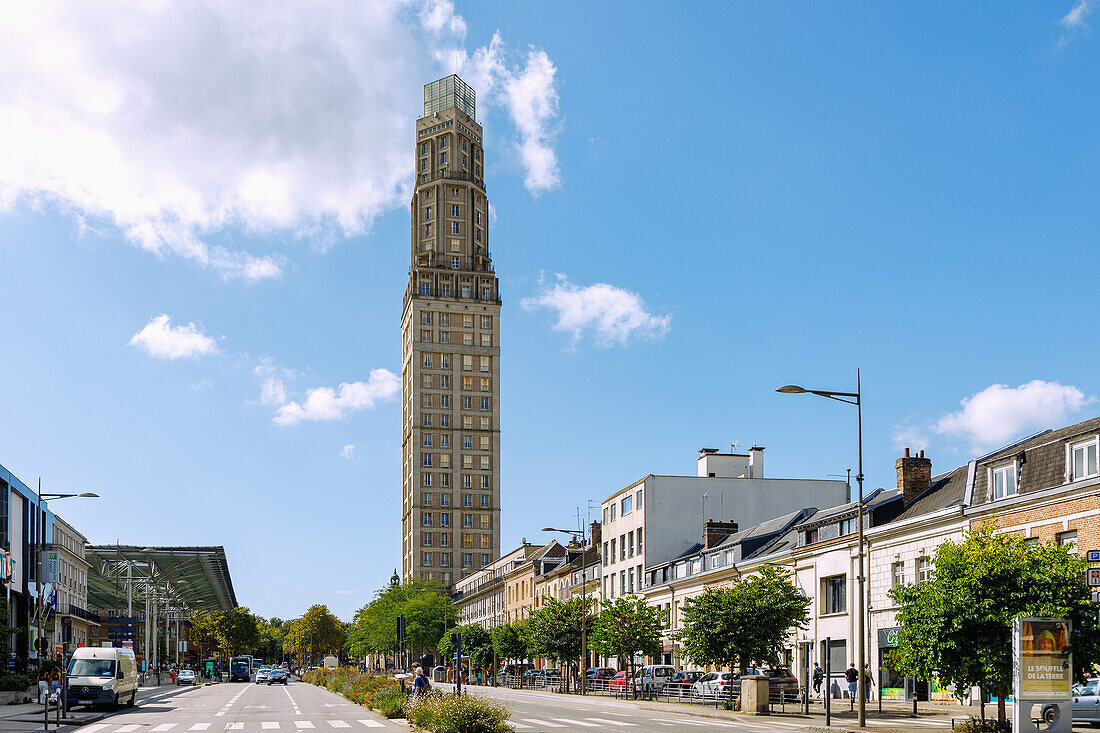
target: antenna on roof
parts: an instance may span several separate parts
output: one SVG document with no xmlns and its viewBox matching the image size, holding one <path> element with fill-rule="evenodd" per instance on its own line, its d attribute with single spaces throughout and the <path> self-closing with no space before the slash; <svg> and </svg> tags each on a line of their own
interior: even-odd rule
<svg viewBox="0 0 1100 733">
<path fill-rule="evenodd" d="M 740 441 L 734 441 L 731 445 L 731 453 L 735 452 L 740 443 Z"/>
</svg>

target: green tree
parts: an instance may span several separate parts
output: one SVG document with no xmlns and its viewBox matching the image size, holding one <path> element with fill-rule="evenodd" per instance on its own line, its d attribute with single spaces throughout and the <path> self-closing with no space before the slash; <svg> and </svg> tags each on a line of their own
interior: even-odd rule
<svg viewBox="0 0 1100 733">
<path fill-rule="evenodd" d="M 791 629 L 802 627 L 808 622 L 810 601 L 790 581 L 790 574 L 784 569 L 774 566 L 765 566 L 758 575 L 733 580 L 730 587 L 708 588 L 700 595 L 686 601 L 683 608 L 683 626 L 674 636 L 682 644 L 685 655 L 694 663 L 701 665 L 729 666 L 732 671 L 741 671 L 753 664 L 777 665 Z"/>
<path fill-rule="evenodd" d="M 450 639 L 453 633 L 458 632 L 462 633 L 462 654 L 469 657 L 472 666 L 482 668 L 487 671 L 492 669 L 494 658 L 492 636 L 489 631 L 475 624 L 457 626 L 456 628 L 442 635 L 437 648 L 442 659 L 441 664 L 449 665 L 454 659 L 454 649 Z"/>
<path fill-rule="evenodd" d="M 254 648 L 259 638 L 259 629 L 256 617 L 246 607 L 238 607 L 218 613 L 216 618 L 215 635 L 218 646 L 225 655 L 231 657 L 240 653 L 250 651 Z"/>
<path fill-rule="evenodd" d="M 657 656 L 661 649 L 661 624 L 659 610 L 647 604 L 643 598 L 636 596 L 621 596 L 612 600 L 605 600 L 597 617 L 591 639 L 593 648 L 602 656 L 615 656 L 621 661 L 627 659 L 632 680 L 636 672 L 635 655 Z M 636 689 L 631 684 L 632 694 L 636 695 Z"/>
<path fill-rule="evenodd" d="M 283 655 L 283 639 L 285 622 L 276 617 L 269 619 L 257 617 L 259 637 L 255 650 L 257 656 L 269 663 L 280 660 Z"/>
<path fill-rule="evenodd" d="M 219 613 L 208 611 L 200 611 L 192 616 L 188 633 L 190 644 L 198 648 L 200 659 L 206 659 L 218 645 L 217 628 Z"/>
<path fill-rule="evenodd" d="M 496 653 L 497 658 L 501 661 L 509 660 L 520 661 L 528 657 L 526 633 L 527 635 L 526 623 L 520 620 L 507 624 L 503 624 L 494 628 L 491 633 L 493 648 Z"/>
<path fill-rule="evenodd" d="M 901 672 L 930 680 L 934 672 L 944 682 L 954 684 L 957 691 L 974 685 L 998 695 L 998 719 L 1005 723 L 1004 701 L 1012 682 L 1011 630 L 1014 618 L 1020 615 L 1069 619 L 1072 623 L 1071 649 L 1079 678 L 1100 658 L 1100 634 L 1096 627 L 1096 610 L 1084 577 L 1088 562 L 1055 543 L 1030 545 L 1017 534 L 997 534 L 989 522 L 968 533 L 960 543 L 944 542 L 936 549 L 933 578 L 926 582 L 894 588 L 890 595 L 900 606 L 896 621 L 901 628 L 894 659 Z"/>
<path fill-rule="evenodd" d="M 346 647 L 350 655 L 357 658 L 369 653 L 396 655 L 398 650 L 397 633 L 397 616 L 405 615 L 407 645 L 411 656 L 415 658 L 432 649 L 447 629 L 457 626 L 457 608 L 438 582 L 425 579 L 413 579 L 398 585 L 390 585 L 379 591 L 371 602 L 359 609 L 348 629 Z"/>
<path fill-rule="evenodd" d="M 594 617 L 585 607 L 583 598 L 579 596 L 573 597 L 563 602 L 548 595 L 541 606 L 533 611 L 527 620 L 527 634 L 529 650 L 535 654 L 568 664 L 569 670 L 563 669 L 564 682 L 568 690 L 569 673 L 582 657 L 581 628 L 587 625 L 587 631 L 590 635 Z"/>
</svg>

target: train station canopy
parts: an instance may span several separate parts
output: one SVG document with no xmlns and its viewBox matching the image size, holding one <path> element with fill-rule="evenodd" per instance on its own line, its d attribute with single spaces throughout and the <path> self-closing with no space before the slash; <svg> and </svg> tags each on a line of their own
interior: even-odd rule
<svg viewBox="0 0 1100 733">
<path fill-rule="evenodd" d="M 91 609 L 119 609 L 127 606 L 127 587 L 132 592 L 132 603 L 143 605 L 148 597 L 158 603 L 192 611 L 223 611 L 238 606 L 230 575 L 224 548 L 220 546 L 141 546 L 117 545 L 90 545 L 86 547 L 86 558 L 91 566 L 88 571 L 88 603 Z"/>
</svg>

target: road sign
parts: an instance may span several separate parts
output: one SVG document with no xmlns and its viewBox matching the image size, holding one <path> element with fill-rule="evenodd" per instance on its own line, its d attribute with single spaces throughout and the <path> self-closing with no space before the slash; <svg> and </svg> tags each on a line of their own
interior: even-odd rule
<svg viewBox="0 0 1100 733">
<path fill-rule="evenodd" d="M 1100 604 L 1100 591 L 1093 591 L 1091 595 L 1093 603 L 1097 603 Z"/>
<path fill-rule="evenodd" d="M 1090 568 L 1086 570 L 1086 579 L 1088 587 L 1100 587 L 1100 568 Z"/>
<path fill-rule="evenodd" d="M 1091 550 L 1087 552 L 1087 562 L 1100 562 L 1100 550 Z"/>
</svg>

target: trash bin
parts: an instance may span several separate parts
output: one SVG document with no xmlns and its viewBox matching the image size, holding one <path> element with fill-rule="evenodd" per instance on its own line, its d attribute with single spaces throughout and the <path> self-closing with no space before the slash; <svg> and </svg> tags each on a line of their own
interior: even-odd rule
<svg viewBox="0 0 1100 733">
<path fill-rule="evenodd" d="M 446 682 L 446 668 L 443 666 L 436 666 L 433 670 L 433 681 L 439 683 Z"/>
</svg>

